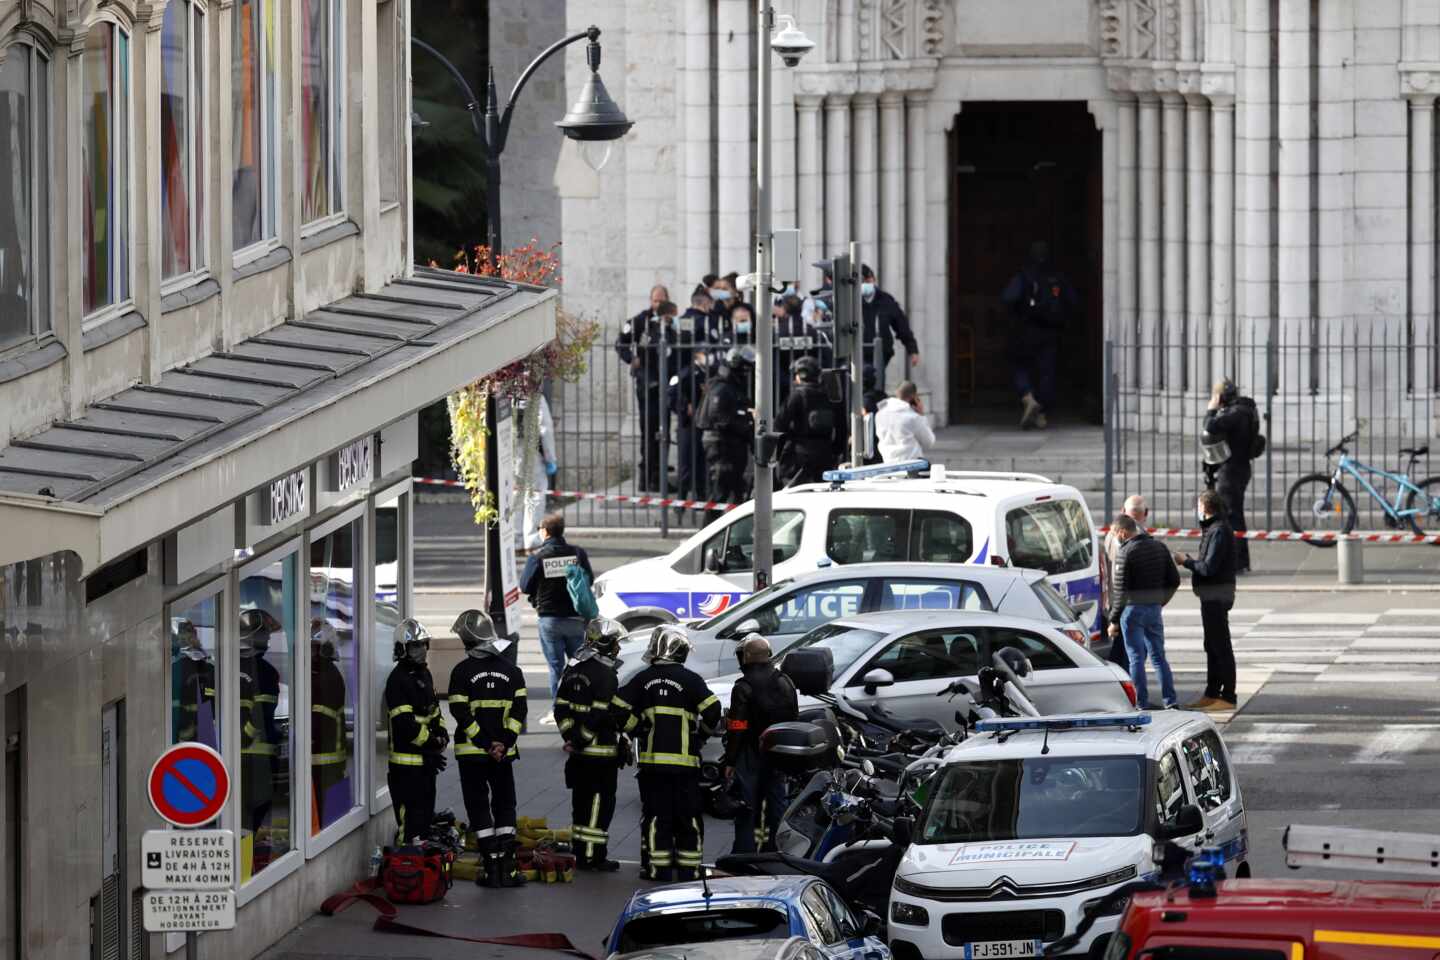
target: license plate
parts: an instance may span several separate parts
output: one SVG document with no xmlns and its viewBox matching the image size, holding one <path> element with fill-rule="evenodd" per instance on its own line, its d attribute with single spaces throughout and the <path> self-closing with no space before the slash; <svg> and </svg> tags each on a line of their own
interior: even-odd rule
<svg viewBox="0 0 1440 960">
<path fill-rule="evenodd" d="M 1036 957 L 1041 955 L 1041 942 L 1037 940 L 1010 940 L 1002 941 L 973 942 L 965 944 L 964 960 L 983 960 L 990 958 Z"/>
</svg>

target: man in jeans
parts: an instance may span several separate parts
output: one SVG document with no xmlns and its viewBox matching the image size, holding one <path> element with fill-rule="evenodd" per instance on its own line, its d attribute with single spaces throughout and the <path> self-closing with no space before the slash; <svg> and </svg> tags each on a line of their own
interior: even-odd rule
<svg viewBox="0 0 1440 960">
<path fill-rule="evenodd" d="M 1178 589 L 1180 581 L 1178 571 L 1169 551 L 1139 526 L 1132 517 L 1122 514 L 1112 523 L 1121 545 L 1117 553 L 1112 579 L 1108 629 L 1111 637 L 1123 636 L 1129 660 L 1130 675 L 1136 691 L 1138 707 L 1151 710 L 1146 679 L 1147 651 L 1160 678 L 1164 708 L 1175 707 L 1177 702 L 1172 673 L 1165 655 L 1162 609 Z"/>
<path fill-rule="evenodd" d="M 1228 619 L 1235 598 L 1237 563 L 1236 538 L 1227 518 L 1227 503 L 1218 491 L 1209 488 L 1200 494 L 1197 503 L 1197 513 L 1203 533 L 1196 557 L 1176 552 L 1175 562 L 1191 571 L 1193 589 L 1200 603 L 1205 649 L 1207 656 L 1207 681 L 1203 697 L 1187 705 L 1188 709 L 1228 711 L 1236 708 L 1236 668 Z"/>
<path fill-rule="evenodd" d="M 1106 563 L 1107 585 L 1113 593 L 1115 582 L 1114 578 L 1116 557 L 1120 546 L 1120 541 L 1116 530 L 1112 527 L 1104 539 L 1103 546 Z M 1146 528 L 1149 514 L 1148 504 L 1143 496 L 1137 494 L 1126 497 L 1121 512 L 1131 517 L 1142 530 Z M 1123 642 L 1111 642 L 1108 659 L 1129 673 L 1129 659 Z"/>
<path fill-rule="evenodd" d="M 521 578 L 520 587 L 538 614 L 540 642 L 549 670 L 551 697 L 555 696 L 568 659 L 578 654 L 584 642 L 586 622 L 577 612 L 571 600 L 567 580 L 569 566 L 578 563 L 593 581 L 594 577 L 587 554 L 583 549 L 568 544 L 564 538 L 565 520 L 561 512 L 551 512 L 541 520 L 541 546 L 530 554 Z M 554 723 L 553 711 L 540 722 Z"/>
</svg>

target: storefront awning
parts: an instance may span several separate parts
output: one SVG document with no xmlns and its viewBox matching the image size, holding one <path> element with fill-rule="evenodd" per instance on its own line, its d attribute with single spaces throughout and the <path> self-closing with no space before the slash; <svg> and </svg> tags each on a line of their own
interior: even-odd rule
<svg viewBox="0 0 1440 960">
<path fill-rule="evenodd" d="M 198 361 L 166 372 L 155 385 L 139 385 L 88 407 L 81 416 L 0 449 L 0 566 L 66 550 L 79 554 L 86 573 L 239 498 L 292 468 L 412 413 L 461 386 L 540 347 L 555 336 L 556 291 L 429 269 L 418 269 L 412 278 L 393 283 L 376 293 L 351 296 Z"/>
</svg>

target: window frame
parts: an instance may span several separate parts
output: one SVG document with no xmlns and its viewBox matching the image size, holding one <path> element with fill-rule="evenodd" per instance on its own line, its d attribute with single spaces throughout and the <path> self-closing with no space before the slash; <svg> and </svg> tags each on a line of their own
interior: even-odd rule
<svg viewBox="0 0 1440 960">
<path fill-rule="evenodd" d="M 878 577 L 873 580 L 877 586 L 876 603 L 873 609 L 879 611 L 916 609 L 927 609 L 923 607 L 896 607 L 888 608 L 881 606 L 886 588 L 899 584 L 914 587 L 952 588 L 958 591 L 962 602 L 968 594 L 978 597 L 981 604 L 977 612 L 995 612 L 995 607 L 983 585 L 975 580 L 942 577 L 933 575 L 912 577 L 903 575 L 895 577 Z M 958 611 L 971 611 L 969 607 L 961 606 L 947 609 Z"/>
<path fill-rule="evenodd" d="M 1172 819 L 1189 803 L 1194 803 L 1184 769 L 1184 764 L 1177 752 L 1178 744 L 1168 742 L 1155 761 L 1155 776 L 1152 797 L 1152 808 L 1157 823 L 1163 824 Z M 1169 757 L 1175 766 L 1175 776 L 1180 788 L 1180 799 L 1173 812 L 1167 817 L 1166 811 L 1159 808 L 1161 802 L 1160 791 L 1164 774 L 1165 757 Z"/>
<path fill-rule="evenodd" d="M 736 519 L 702 543 L 699 550 L 701 572 L 709 572 L 706 568 L 706 556 L 711 544 L 721 543 L 721 568 L 716 575 L 723 576 L 734 574 L 754 573 L 754 516 L 753 512 Z M 724 563 L 730 549 L 730 539 L 736 527 L 749 521 L 750 527 L 751 556 L 749 565 L 744 567 L 731 567 Z M 788 556 L 773 562 L 778 563 L 787 562 L 798 554 L 803 547 L 806 523 L 808 518 L 805 510 L 797 508 L 783 508 L 775 511 L 772 520 L 772 528 L 777 529 L 784 523 L 790 522 L 789 514 L 796 514 L 799 518 L 799 527 L 795 542 L 796 549 Z M 776 545 L 772 542 L 772 552 Z"/>
<path fill-rule="evenodd" d="M 401 141 L 406 132 L 400 121 L 405 84 L 398 39 L 407 35 L 402 5 L 394 0 L 377 0 L 377 60 L 376 75 L 379 88 L 377 109 L 380 136 L 378 201 L 381 214 L 399 206 L 403 179 Z M 394 169 L 394 177 L 387 178 L 387 149 L 394 151 L 389 157 Z M 387 17 L 390 22 L 389 32 L 385 26 Z M 387 82 L 390 94 L 385 93 Z"/>
<path fill-rule="evenodd" d="M 825 527 L 824 556 L 837 565 L 860 563 L 899 563 L 908 561 L 910 549 L 911 529 L 914 512 L 913 507 L 837 507 L 830 510 L 826 517 Z M 832 554 L 834 525 L 840 517 L 864 518 L 879 515 L 900 517 L 902 521 L 896 527 L 897 535 L 904 538 L 897 546 L 896 557 L 889 559 L 868 558 L 863 557 L 842 561 Z"/>
<path fill-rule="evenodd" d="M 845 688 L 864 687 L 863 677 L 872 670 L 883 669 L 891 673 L 896 685 L 904 683 L 924 683 L 975 675 L 984 664 L 987 639 L 981 629 L 931 627 L 913 631 L 895 638 L 876 653 L 859 669 L 852 674 Z M 909 641 L 925 642 L 927 638 L 936 635 L 962 635 L 970 636 L 975 641 L 976 671 L 947 673 L 929 677 L 902 677 L 897 675 L 892 665 L 887 665 L 881 661 L 889 653 Z M 947 645 L 947 656 L 951 655 Z"/>
<path fill-rule="evenodd" d="M 345 85 L 346 53 L 345 32 L 346 24 L 344 0 L 317 0 L 328 7 L 327 26 L 327 59 L 324 73 L 329 87 L 327 143 L 324 153 L 330 203 L 328 212 L 310 220 L 305 220 L 305 187 L 302 181 L 297 199 L 298 203 L 297 217 L 301 219 L 301 237 L 307 237 L 343 222 L 346 218 L 344 199 L 345 179 Z M 302 141 L 299 145 L 299 160 L 303 177 L 308 175 L 305 159 L 306 147 Z M 302 50 L 301 69 L 297 74 L 297 82 L 303 91 L 304 56 Z M 305 110 L 302 93 L 301 115 L 302 137 Z M 304 2 L 300 1 L 299 17 L 305 17 Z"/>
<path fill-rule="evenodd" d="M 294 842 L 296 825 L 302 812 L 300 784 L 297 777 L 299 751 L 302 743 L 308 744 L 308 710 L 296 717 L 297 687 L 308 697 L 309 643 L 289 638 L 294 647 L 294 664 L 289 693 L 292 738 L 289 809 L 291 832 L 291 848 L 261 871 L 239 885 L 236 892 L 237 909 L 245 906 L 299 870 L 306 859 L 303 846 Z M 241 581 L 276 562 L 282 562 L 291 553 L 297 554 L 297 579 L 295 623 L 308 625 L 308 594 L 307 557 L 302 554 L 304 537 L 296 535 L 248 561 L 233 572 L 232 599 L 228 609 L 238 623 Z M 237 771 L 231 797 L 231 827 L 240 843 L 241 761 L 240 738 L 231 737 L 227 740 L 222 739 L 223 753 L 231 770 Z M 233 729 L 239 729 L 239 639 L 234 630 L 226 630 L 232 640 L 227 660 L 233 655 L 235 663 L 233 709 L 226 712 Z M 308 801 L 302 809 L 308 824 Z M 308 772 L 303 776 L 308 787 Z M 303 749 L 308 758 L 308 745 Z"/>
<path fill-rule="evenodd" d="M 397 536 L 396 608 L 402 619 L 413 615 L 412 571 L 413 567 L 412 513 L 414 500 L 412 480 L 407 479 L 373 493 L 367 498 L 365 531 L 367 564 L 372 576 L 375 565 L 375 548 L 377 544 L 377 511 L 380 505 L 392 499 L 397 499 Z M 366 693 L 370 711 L 370 735 L 368 741 L 370 796 L 369 809 L 372 816 L 381 814 L 393 805 L 388 784 L 388 758 L 382 763 L 377 749 L 378 737 L 376 728 L 380 717 L 385 716 L 383 705 L 383 685 L 388 676 L 378 678 L 379 666 L 373 649 L 365 661 Z M 373 646 L 375 640 L 373 583 L 370 600 L 365 606 Z"/>
<path fill-rule="evenodd" d="M 190 136 L 188 183 L 192 197 L 188 226 L 191 232 L 192 261 L 189 270 L 162 279 L 160 289 L 162 297 L 207 278 L 211 273 L 210 226 L 209 208 L 213 195 L 210 178 L 212 168 L 210 95 L 213 82 L 209 69 L 211 64 L 209 41 L 213 21 L 207 0 L 172 0 L 169 8 L 179 5 L 187 10 L 186 21 L 189 40 L 187 67 L 187 130 Z M 204 78 L 203 96 L 196 96 L 197 65 Z M 163 217 L 164 177 L 164 162 L 162 155 L 160 169 L 162 183 L 159 191 Z M 198 187 L 203 187 L 203 203 L 193 202 Z M 198 35 L 196 29 L 196 11 L 203 23 Z M 157 248 L 163 241 L 163 227 L 161 237 L 157 238 Z M 161 77 L 163 100 L 164 78 L 162 66 Z M 204 147 L 197 152 L 196 145 Z"/>
<path fill-rule="evenodd" d="M 1224 752 L 1221 739 L 1216 731 L 1207 728 L 1180 739 L 1179 748 L 1180 758 L 1195 802 L 1206 815 L 1223 807 L 1231 801 L 1235 791 L 1234 776 Z M 1191 765 L 1189 747 L 1193 743 L 1209 751 L 1213 765 L 1224 777 L 1225 793 L 1212 803 L 1207 803 L 1200 789 L 1200 784 Z"/>
<path fill-rule="evenodd" d="M 911 511 L 907 541 L 906 558 L 908 562 L 936 562 L 969 563 L 976 553 L 976 549 L 974 525 L 961 513 L 951 510 L 927 508 L 916 508 Z M 937 561 L 916 556 L 916 544 L 921 523 L 928 518 L 946 518 L 964 529 L 967 539 L 966 545 L 968 549 L 963 560 Z"/>
<path fill-rule="evenodd" d="M 259 5 L 261 29 L 258 34 L 256 73 L 260 92 L 257 98 L 258 120 L 260 131 L 258 172 L 261 239 L 232 249 L 232 267 L 238 269 L 266 256 L 283 245 L 281 236 L 284 223 L 285 208 L 273 195 L 278 189 L 284 163 L 280 153 L 280 138 L 278 126 L 279 103 L 275 104 L 274 117 L 265 86 L 265 80 L 271 60 L 275 61 L 276 101 L 284 94 L 283 62 L 279 51 L 273 51 L 263 28 L 266 14 L 281 0 L 252 0 Z M 233 31 L 238 29 L 244 0 L 234 0 L 231 11 L 232 36 L 229 40 L 232 51 L 229 61 L 232 73 L 237 62 L 233 54 L 234 39 Z M 224 188 L 231 190 L 233 199 L 236 142 L 232 136 L 231 155 L 227 160 L 232 179 Z M 275 153 L 275 170 L 271 171 L 269 161 L 272 145 Z M 234 123 L 233 108 L 234 82 L 232 75 L 232 110 L 227 122 Z M 232 199 L 232 240 L 234 228 Z M 282 25 L 277 21 L 277 34 Z M 274 45 L 283 49 L 283 42 Z"/>
<path fill-rule="evenodd" d="M 1005 631 L 1017 638 L 1032 638 L 1040 643 L 1054 655 L 1061 662 L 1057 665 L 1049 666 L 1036 665 L 1029 652 L 1021 647 L 1014 647 L 1031 660 L 1032 669 L 1042 671 L 1065 669 L 1077 669 L 1077 664 L 1064 653 L 1066 647 L 1059 641 L 1045 635 L 1038 630 L 1004 626 L 987 626 L 983 630 L 988 647 L 988 654 L 993 656 L 994 652 L 1008 645 L 1000 642 L 999 631 Z"/>
<path fill-rule="evenodd" d="M 136 184 L 134 82 L 122 69 L 120 56 L 116 55 L 112 66 L 111 85 L 111 139 L 119 130 L 120 81 L 124 82 L 124 181 L 115 167 L 121 160 L 122 151 L 112 148 L 110 179 L 114 185 L 117 204 L 123 185 L 126 207 L 125 223 L 117 228 L 115 210 L 109 210 L 107 228 L 112 251 L 110 257 L 112 301 L 84 314 L 82 318 L 82 331 L 88 331 L 134 309 L 135 279 L 134 257 L 136 234 L 135 188 Z M 108 25 L 112 32 L 112 40 L 117 46 L 122 38 L 127 48 L 126 64 L 132 74 L 135 53 L 133 29 L 115 16 L 101 15 L 88 25 L 86 36 L 99 27 Z M 88 120 L 81 116 L 81 148 L 87 138 Z M 119 245 L 122 231 L 125 251 L 123 272 L 120 267 Z M 82 197 L 87 170 L 82 162 L 81 175 Z M 122 298 L 117 296 L 122 279 L 128 294 Z M 80 87 L 83 100 L 84 82 L 82 76 Z M 80 308 L 84 309 L 83 291 Z"/>
<path fill-rule="evenodd" d="M 312 527 L 304 536 L 302 581 L 304 596 L 304 616 L 301 622 L 309 633 L 311 580 L 310 552 L 314 542 L 358 521 L 358 530 L 352 532 L 351 568 L 354 573 L 352 588 L 354 599 L 353 640 L 356 654 L 355 690 L 351 691 L 354 714 L 352 745 L 353 761 L 351 776 L 354 792 L 350 808 L 330 825 L 312 836 L 310 828 L 314 792 L 311 753 L 310 708 L 313 704 L 311 649 L 308 634 L 301 644 L 305 653 L 303 690 L 304 744 L 297 742 L 296 751 L 304 758 L 303 771 L 295 779 L 302 781 L 301 801 L 305 860 L 313 859 L 369 820 L 367 786 L 370 781 L 369 767 L 375 751 L 362 749 L 360 742 L 363 731 L 367 738 L 373 736 L 365 678 L 359 659 L 371 652 L 374 634 L 362 609 L 372 605 L 359 599 L 372 597 L 374 575 L 366 521 L 370 511 L 368 504 L 362 502 Z M 293 705 L 297 699 L 292 688 L 292 719 L 297 713 Z M 357 536 L 364 540 L 357 551 L 354 540 Z"/>
<path fill-rule="evenodd" d="M 215 646 L 216 694 L 219 703 L 215 710 L 220 727 L 220 751 L 223 756 L 228 746 L 228 708 L 227 685 L 230 670 L 225 653 L 228 633 L 229 585 L 228 578 L 220 577 L 206 582 L 165 602 L 162 608 L 162 627 L 168 647 L 170 622 L 177 612 L 189 609 L 212 598 L 216 600 Z M 176 742 L 172 711 L 167 705 L 165 726 L 165 743 L 169 745 Z M 165 673 L 165 701 L 168 705 L 174 702 L 173 671 L 168 669 Z M 223 824 L 229 812 L 228 807 L 218 818 Z"/>
<path fill-rule="evenodd" d="M 33 108 L 27 120 L 30 126 L 29 160 L 32 173 L 30 188 L 30 237 L 32 257 L 41 264 L 36 273 L 39 279 L 35 286 L 41 297 L 41 310 L 36 310 L 31 304 L 27 321 L 28 332 L 9 341 L 0 340 L 0 355 L 28 348 L 55 337 L 53 318 L 52 232 L 49 218 L 40 214 L 52 201 L 49 171 L 53 145 L 54 97 L 53 57 L 33 36 L 22 33 L 13 36 L 3 45 L 7 58 L 16 54 L 18 48 L 23 48 L 31 66 L 28 96 Z M 36 68 L 44 66 L 43 98 L 36 96 Z M 43 114 L 43 130 L 35 120 Z"/>
</svg>

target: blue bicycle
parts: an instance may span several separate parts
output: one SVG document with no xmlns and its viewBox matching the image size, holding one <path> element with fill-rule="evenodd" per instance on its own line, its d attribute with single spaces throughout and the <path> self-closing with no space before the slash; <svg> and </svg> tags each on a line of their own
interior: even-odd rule
<svg viewBox="0 0 1440 960">
<path fill-rule="evenodd" d="M 1290 487 L 1287 497 L 1287 517 L 1292 530 L 1344 534 L 1354 531 L 1357 515 L 1354 499 L 1341 482 L 1343 474 L 1351 476 L 1385 512 L 1387 526 L 1396 527 L 1406 523 L 1417 535 L 1440 531 L 1440 475 L 1416 482 L 1409 479 L 1416 463 L 1429 452 L 1428 446 L 1400 450 L 1399 454 L 1410 456 L 1404 473 L 1395 473 L 1371 466 L 1349 457 L 1347 447 L 1357 439 L 1358 432 L 1346 436 L 1326 453 L 1327 457 L 1341 454 L 1333 474 L 1311 474 L 1300 478 Z M 1366 474 L 1397 485 L 1393 503 L 1365 478 Z M 1320 546 L 1334 546 L 1334 541 L 1310 541 Z"/>
</svg>

